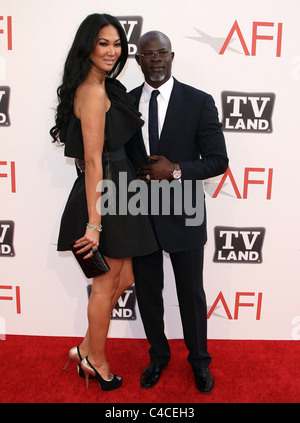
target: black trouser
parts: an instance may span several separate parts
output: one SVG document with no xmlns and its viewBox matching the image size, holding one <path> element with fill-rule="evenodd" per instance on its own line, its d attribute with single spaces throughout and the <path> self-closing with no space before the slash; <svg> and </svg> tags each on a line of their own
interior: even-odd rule
<svg viewBox="0 0 300 423">
<path fill-rule="evenodd" d="M 206 298 L 203 286 L 203 248 L 200 249 L 169 254 L 173 268 L 182 323 L 185 343 L 189 351 L 188 360 L 194 368 L 207 367 L 212 359 L 207 350 L 207 313 Z M 153 254 L 146 256 L 134 258 L 133 263 L 135 278 L 136 293 L 142 320 L 147 338 L 151 345 L 149 352 L 151 360 L 162 365 L 166 365 L 170 358 L 170 350 L 168 342 L 164 332 L 164 309 L 162 292 L 163 290 L 163 253 L 161 250 Z"/>
</svg>

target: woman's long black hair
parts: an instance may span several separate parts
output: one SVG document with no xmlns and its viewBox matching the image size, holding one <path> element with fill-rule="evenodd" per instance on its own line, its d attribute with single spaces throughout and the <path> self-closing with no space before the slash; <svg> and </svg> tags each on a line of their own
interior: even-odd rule
<svg viewBox="0 0 300 423">
<path fill-rule="evenodd" d="M 124 30 L 117 18 L 107 14 L 91 14 L 84 20 L 78 29 L 71 48 L 68 54 L 65 65 L 62 83 L 57 89 L 58 103 L 55 119 L 56 125 L 49 130 L 54 142 L 60 142 L 60 133 L 67 124 L 73 111 L 73 102 L 76 89 L 86 78 L 91 68 L 92 63 L 89 57 L 95 47 L 99 32 L 104 26 L 112 25 L 118 30 L 120 37 L 122 50 L 121 54 L 112 70 L 107 73 L 107 77 L 113 79 L 120 74 L 126 63 L 128 55 L 128 45 L 126 35 Z"/>
</svg>

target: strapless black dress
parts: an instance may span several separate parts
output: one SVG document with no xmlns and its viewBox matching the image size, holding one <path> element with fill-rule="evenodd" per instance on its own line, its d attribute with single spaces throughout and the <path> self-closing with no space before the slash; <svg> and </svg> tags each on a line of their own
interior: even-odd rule
<svg viewBox="0 0 300 423">
<path fill-rule="evenodd" d="M 124 181 L 126 181 L 126 188 L 136 177 L 135 171 L 125 152 L 125 145 L 129 140 L 142 126 L 143 122 L 130 102 L 130 98 L 121 84 L 117 81 L 107 81 L 106 89 L 112 105 L 106 115 L 105 134 L 105 146 L 102 159 L 104 179 L 109 179 L 113 182 L 116 189 L 113 201 L 117 200 L 115 215 L 109 214 L 103 215 L 101 219 L 102 229 L 99 248 L 100 252 L 110 258 L 123 258 L 140 256 L 153 253 L 159 248 L 150 223 L 149 216 L 141 214 L 135 215 L 119 213 L 119 199 L 124 209 L 124 201 L 128 202 L 134 193 L 124 192 Z M 88 216 L 85 186 L 85 172 L 77 170 L 79 175 L 74 184 L 68 199 L 62 216 L 59 233 L 57 249 L 61 251 L 71 250 L 70 243 L 74 240 L 81 238 L 85 233 Z M 80 120 L 73 115 L 67 127 L 61 135 L 61 140 L 65 145 L 65 155 L 77 159 L 84 160 L 83 144 Z M 122 178 L 122 188 L 120 191 L 120 173 Z"/>
</svg>

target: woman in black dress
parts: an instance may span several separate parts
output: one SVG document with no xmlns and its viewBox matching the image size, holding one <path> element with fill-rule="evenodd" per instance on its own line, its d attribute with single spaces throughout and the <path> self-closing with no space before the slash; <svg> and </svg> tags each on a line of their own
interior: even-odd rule
<svg viewBox="0 0 300 423">
<path fill-rule="evenodd" d="M 75 248 L 77 253 L 86 253 L 85 258 L 91 257 L 95 248 L 104 254 L 111 269 L 108 273 L 94 278 L 88 306 L 89 327 L 82 343 L 69 351 L 69 360 L 65 368 L 73 361 L 77 363 L 82 376 L 84 371 L 87 387 L 90 374 L 95 377 L 104 391 L 118 388 L 122 382 L 121 377 L 111 374 L 105 354 L 105 347 L 112 309 L 120 296 L 134 282 L 131 257 L 153 253 L 158 247 L 147 216 L 143 215 L 117 214 L 108 214 L 101 216 L 99 209 L 99 202 L 101 194 L 97 188 L 99 181 L 109 178 L 115 183 L 117 199 L 122 199 L 123 192 L 118 187 L 120 172 L 126 172 L 128 185 L 136 176 L 125 152 L 125 145 L 132 135 L 140 129 L 143 123 L 133 106 L 124 88 L 116 79 L 124 67 L 128 53 L 127 39 L 122 27 L 117 19 L 109 15 L 92 14 L 88 16 L 82 23 L 78 30 L 66 61 L 62 84 L 58 89 L 59 102 L 56 115 L 56 124 L 50 131 L 54 141 L 65 144 L 65 155 L 76 159 L 79 175 L 73 186 L 62 217 L 58 242 L 58 251 L 70 250 L 71 241 L 76 240 Z"/>
</svg>

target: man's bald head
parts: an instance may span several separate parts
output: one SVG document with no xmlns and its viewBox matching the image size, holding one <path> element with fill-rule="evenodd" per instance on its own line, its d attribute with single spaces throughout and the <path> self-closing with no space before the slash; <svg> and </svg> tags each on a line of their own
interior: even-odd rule
<svg viewBox="0 0 300 423">
<path fill-rule="evenodd" d="M 171 42 L 167 35 L 159 31 L 149 31 L 141 36 L 138 42 L 138 53 L 141 53 L 145 45 L 152 41 L 157 41 L 162 43 L 170 52 L 172 49 Z"/>
</svg>

